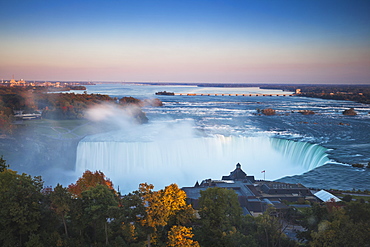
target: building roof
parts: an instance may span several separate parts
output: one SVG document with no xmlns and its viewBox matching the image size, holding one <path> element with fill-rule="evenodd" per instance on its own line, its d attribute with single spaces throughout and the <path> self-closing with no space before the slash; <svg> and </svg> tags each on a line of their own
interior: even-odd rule
<svg viewBox="0 0 370 247">
<path fill-rule="evenodd" d="M 247 178 L 247 174 L 241 169 L 241 167 L 240 163 L 237 163 L 236 168 L 234 171 L 230 172 L 230 175 L 228 176 L 224 176 L 223 175 L 222 180 L 242 180 Z"/>
<path fill-rule="evenodd" d="M 319 190 L 321 191 L 316 192 L 314 195 L 322 201 L 325 202 L 329 202 L 334 200 L 335 202 L 342 201 L 339 198 L 332 194 L 324 190 Z"/>
<path fill-rule="evenodd" d="M 184 190 L 190 203 L 196 208 L 198 207 L 198 202 L 201 192 L 211 187 L 217 187 L 234 190 L 238 197 L 240 205 L 243 209 L 244 214 L 256 215 L 256 213 L 261 213 L 265 211 L 268 205 L 270 205 L 279 210 L 283 210 L 289 208 L 280 200 L 286 200 L 295 202 L 302 198 L 306 200 L 309 196 L 317 200 L 307 188 L 300 184 L 290 184 L 278 182 L 264 181 L 255 181 L 254 176 L 249 176 L 241 169 L 241 165 L 238 163 L 234 171 L 230 172 L 230 176 L 223 176 L 221 180 L 206 179 L 199 183 L 197 181 L 194 187 L 183 187 L 182 190 Z"/>
</svg>

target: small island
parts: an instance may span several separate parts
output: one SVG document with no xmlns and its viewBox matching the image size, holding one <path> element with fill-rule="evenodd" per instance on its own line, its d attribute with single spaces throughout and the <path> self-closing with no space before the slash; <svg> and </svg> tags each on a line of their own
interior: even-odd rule
<svg viewBox="0 0 370 247">
<path fill-rule="evenodd" d="M 351 108 L 349 109 L 345 110 L 341 113 L 344 115 L 351 116 L 356 116 L 357 114 L 357 112 L 353 109 L 355 108 Z"/>
<path fill-rule="evenodd" d="M 160 91 L 161 92 L 156 92 L 155 95 L 167 95 L 174 96 L 175 95 L 174 92 Z"/>
</svg>

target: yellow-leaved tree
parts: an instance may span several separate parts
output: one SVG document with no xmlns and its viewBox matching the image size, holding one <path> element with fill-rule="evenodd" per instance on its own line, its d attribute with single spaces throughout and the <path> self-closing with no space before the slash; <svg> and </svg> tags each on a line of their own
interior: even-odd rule
<svg viewBox="0 0 370 247">
<path fill-rule="evenodd" d="M 191 239 L 194 235 L 192 232 L 192 228 L 190 227 L 180 226 L 174 225 L 168 233 L 168 239 L 167 246 L 175 247 L 179 246 L 186 247 L 198 247 L 200 246 L 198 242 Z"/>
<path fill-rule="evenodd" d="M 145 217 L 142 218 L 141 223 L 144 226 L 149 227 L 153 230 L 148 235 L 148 245 L 149 247 L 151 242 L 156 241 L 158 228 L 166 226 L 170 224 L 181 224 L 192 218 L 194 215 L 194 211 L 191 206 L 186 203 L 186 194 L 183 190 L 179 189 L 176 184 L 172 184 L 159 191 L 151 191 L 155 186 L 144 183 L 145 184 L 140 184 L 139 190 L 142 194 L 143 202 L 145 206 L 146 213 Z"/>
</svg>

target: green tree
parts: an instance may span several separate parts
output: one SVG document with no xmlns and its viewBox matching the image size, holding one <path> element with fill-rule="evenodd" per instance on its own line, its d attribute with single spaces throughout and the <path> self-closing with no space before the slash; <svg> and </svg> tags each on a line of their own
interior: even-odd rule
<svg viewBox="0 0 370 247">
<path fill-rule="evenodd" d="M 68 231 L 67 227 L 66 218 L 68 214 L 71 209 L 71 195 L 68 191 L 67 188 L 62 187 L 62 185 L 58 184 L 54 189 L 54 191 L 50 193 L 51 207 L 53 209 L 60 218 L 62 220 L 66 237 L 68 238 Z"/>
<path fill-rule="evenodd" d="M 147 238 L 147 229 L 141 224 L 141 220 L 146 214 L 145 205 L 143 201 L 142 195 L 138 189 L 126 195 L 121 198 L 121 205 L 119 208 L 119 213 L 117 219 L 114 223 L 118 223 L 118 235 L 124 237 L 124 239 L 128 245 L 131 245 L 139 243 L 144 243 Z"/>
<path fill-rule="evenodd" d="M 337 212 L 332 213 L 332 219 L 328 220 L 324 220 L 319 223 L 317 231 L 311 231 L 312 241 L 310 242 L 310 246 L 331 246 L 336 247 L 342 246 L 340 247 L 351 246 L 365 246 L 366 243 L 360 242 L 356 235 L 353 235 L 353 232 L 351 228 L 356 227 L 350 221 L 348 217 L 343 209 L 339 209 L 335 211 Z"/>
<path fill-rule="evenodd" d="M 297 244 L 286 236 L 284 232 L 287 222 L 286 220 L 276 214 L 272 208 L 269 208 L 264 214 L 259 216 L 255 218 L 256 224 L 256 228 L 255 237 L 259 246 L 272 246 L 281 247 L 296 246 Z"/>
<path fill-rule="evenodd" d="M 354 202 L 350 202 L 349 204 L 348 202 L 345 208 L 346 213 L 354 223 L 366 223 L 370 224 L 370 204 L 368 203 Z"/>
<path fill-rule="evenodd" d="M 302 218 L 299 222 L 299 224 L 305 228 L 307 230 L 298 233 L 297 236 L 301 241 L 311 241 L 312 239 L 311 233 L 312 231 L 316 231 L 318 230 L 318 226 L 321 221 L 328 220 L 329 218 L 329 212 L 327 208 L 317 203 L 313 203 L 310 208 L 306 209 L 302 212 Z"/>
<path fill-rule="evenodd" d="M 24 174 L 20 175 L 16 172 L 9 169 L 5 169 L 0 174 L 0 199 L 1 203 L 0 212 L 0 246 L 23 246 L 26 242 L 30 241 L 33 234 L 37 234 L 40 225 L 41 213 L 41 203 L 42 196 L 41 192 L 43 183 L 40 177 L 34 177 Z"/>
<path fill-rule="evenodd" d="M 111 218 L 111 212 L 112 208 L 118 207 L 118 202 L 115 195 L 113 191 L 106 186 L 101 184 L 99 184 L 83 192 L 82 191 L 82 196 L 83 206 L 85 214 L 86 219 L 90 219 L 92 224 L 93 230 L 93 238 L 96 243 L 96 236 L 103 231 L 98 231 L 99 227 L 104 228 L 104 234 L 99 234 L 105 236 L 105 244 L 107 245 L 109 244 L 108 231 L 108 219 Z"/>
<path fill-rule="evenodd" d="M 236 229 L 238 229 L 241 223 L 242 211 L 239 203 L 237 194 L 232 190 L 218 187 L 214 187 L 200 192 L 201 194 L 199 201 L 199 211 L 200 219 L 199 223 L 200 227 L 195 231 L 196 239 L 199 239 L 199 243 L 203 246 L 225 246 L 225 236 Z"/>
<path fill-rule="evenodd" d="M 92 172 L 87 170 L 83 174 L 74 184 L 69 185 L 67 190 L 73 198 L 70 202 L 69 210 L 70 210 L 68 214 L 70 218 L 68 236 L 72 238 L 68 241 L 74 245 L 83 245 L 83 243 L 106 242 L 108 241 L 108 231 L 109 225 L 106 217 L 111 213 L 107 206 L 108 205 L 116 207 L 118 206 L 118 201 L 116 197 L 116 192 L 114 191 L 112 182 L 106 178 L 103 172 L 99 171 Z M 60 213 L 66 213 L 69 211 L 63 201 Z M 114 202 L 112 202 L 112 196 Z M 59 191 L 63 194 L 64 192 Z"/>
<path fill-rule="evenodd" d="M 352 200 L 352 196 L 350 195 L 346 195 L 341 199 L 346 202 L 350 202 Z"/>
<path fill-rule="evenodd" d="M 0 172 L 2 172 L 6 170 L 9 166 L 6 162 L 7 161 L 3 159 L 3 155 L 1 155 L 0 158 Z"/>
<path fill-rule="evenodd" d="M 341 246 L 345 247 L 353 246 L 357 247 L 369 245 L 370 239 L 370 206 L 366 203 L 351 202 L 344 207 L 330 207 L 329 215 L 328 219 L 322 220 L 318 225 L 317 229 L 311 231 L 312 242 L 310 242 L 310 246 Z"/>
</svg>

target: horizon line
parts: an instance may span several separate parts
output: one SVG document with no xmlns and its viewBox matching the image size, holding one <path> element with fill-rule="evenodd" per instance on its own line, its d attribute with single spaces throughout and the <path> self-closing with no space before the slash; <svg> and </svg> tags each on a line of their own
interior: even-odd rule
<svg viewBox="0 0 370 247">
<path fill-rule="evenodd" d="M 26 79 L 20 79 L 18 80 L 41 82 L 41 81 L 46 82 L 77 82 L 104 83 L 137 84 L 192 84 L 196 85 L 203 84 L 218 84 L 223 85 L 221 84 L 238 85 L 246 85 L 250 84 L 257 85 L 346 85 L 359 86 L 363 85 L 370 86 L 370 82 L 368 83 L 339 83 L 341 82 L 335 83 L 320 83 L 310 82 L 312 83 L 302 82 L 303 83 L 298 82 L 294 83 L 290 82 L 207 82 L 185 81 L 136 81 L 104 80 L 48 80 Z M 0 79 L 3 81 L 9 81 L 13 79 Z"/>
</svg>

